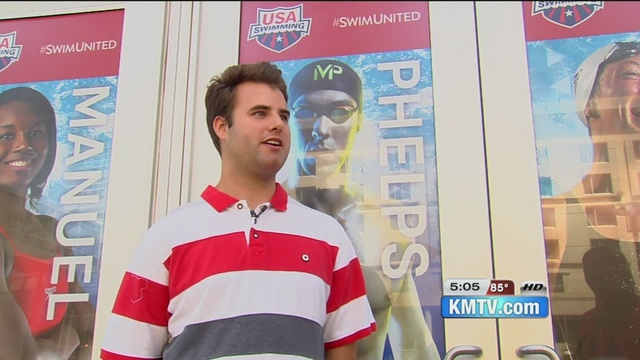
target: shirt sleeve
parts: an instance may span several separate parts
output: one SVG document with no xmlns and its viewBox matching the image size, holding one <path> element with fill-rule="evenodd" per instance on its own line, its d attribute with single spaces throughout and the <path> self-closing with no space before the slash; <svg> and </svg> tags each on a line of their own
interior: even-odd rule
<svg viewBox="0 0 640 360">
<path fill-rule="evenodd" d="M 107 325 L 101 348 L 101 359 L 106 360 L 151 359 L 161 359 L 163 350 L 167 344 L 168 338 L 167 326 L 169 317 L 168 308 L 169 301 L 168 272 L 164 262 L 170 254 L 170 232 L 165 223 L 157 223 L 147 231 L 133 257 L 124 275 L 111 312 Z"/>
<path fill-rule="evenodd" d="M 335 231 L 339 249 L 335 261 L 329 298 L 327 302 L 327 317 L 324 328 L 325 349 L 329 349 L 343 346 L 361 339 L 369 335 L 376 330 L 376 324 L 366 294 L 366 289 L 362 269 L 352 245 L 347 235 L 340 225 Z"/>
</svg>

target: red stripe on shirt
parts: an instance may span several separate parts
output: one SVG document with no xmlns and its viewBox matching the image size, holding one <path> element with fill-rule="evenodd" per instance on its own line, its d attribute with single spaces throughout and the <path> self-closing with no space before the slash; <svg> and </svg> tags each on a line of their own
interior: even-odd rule
<svg viewBox="0 0 640 360">
<path fill-rule="evenodd" d="M 331 342 L 325 343 L 325 349 L 332 349 L 340 347 L 352 343 L 361 339 L 373 333 L 376 329 L 376 324 L 372 323 L 370 326 L 348 336 L 338 340 Z"/>
<path fill-rule="evenodd" d="M 363 275 L 360 265 L 357 258 L 355 258 L 350 261 L 348 265 L 336 271 L 335 271 L 331 285 L 331 292 L 327 304 L 327 313 L 332 313 L 343 305 L 366 294 Z"/>
<path fill-rule="evenodd" d="M 209 277 L 228 272 L 252 270 L 281 271 L 287 271 L 308 273 L 320 277 L 326 284 L 332 284 L 333 268 L 337 254 L 338 248 L 322 241 L 295 235 L 252 230 L 250 234 L 251 241 L 248 247 L 244 232 L 227 234 L 188 243 L 175 247 L 165 264 L 170 274 L 179 274 L 181 276 L 169 279 L 170 289 L 170 295 L 172 299 L 195 284 Z"/>
<path fill-rule="evenodd" d="M 129 272 L 126 272 L 119 290 L 116 300 L 114 304 L 113 313 L 140 321 L 159 326 L 167 326 L 169 315 L 167 310 L 169 301 L 168 287 Z"/>
<path fill-rule="evenodd" d="M 152 359 L 148 358 L 143 358 L 127 356 L 116 354 L 105 350 L 101 350 L 100 357 L 100 359 L 105 360 L 160 360 L 163 358 L 156 358 Z"/>
</svg>

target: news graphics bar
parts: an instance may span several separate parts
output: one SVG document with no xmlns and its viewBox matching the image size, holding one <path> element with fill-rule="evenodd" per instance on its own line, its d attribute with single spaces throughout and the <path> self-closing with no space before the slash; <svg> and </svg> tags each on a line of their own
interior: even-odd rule
<svg viewBox="0 0 640 360">
<path fill-rule="evenodd" d="M 481 279 L 471 279 L 449 279 L 444 282 L 443 295 L 441 303 L 442 314 L 443 318 L 546 318 L 549 314 L 549 302 L 546 283 L 536 281 L 523 281 L 517 290 L 513 280 Z"/>
</svg>

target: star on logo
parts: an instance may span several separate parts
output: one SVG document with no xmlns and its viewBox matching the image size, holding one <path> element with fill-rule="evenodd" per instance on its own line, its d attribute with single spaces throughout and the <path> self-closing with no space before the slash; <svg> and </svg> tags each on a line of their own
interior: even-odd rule
<svg viewBox="0 0 640 360">
<path fill-rule="evenodd" d="M 278 42 L 282 42 L 283 38 L 281 35 L 279 35 L 276 37 L 276 41 Z"/>
<path fill-rule="evenodd" d="M 573 28 L 583 23 L 589 19 L 600 10 L 604 8 L 605 1 L 534 1 L 531 6 L 531 16 L 541 15 L 546 20 L 557 25 L 567 28 Z"/>
</svg>

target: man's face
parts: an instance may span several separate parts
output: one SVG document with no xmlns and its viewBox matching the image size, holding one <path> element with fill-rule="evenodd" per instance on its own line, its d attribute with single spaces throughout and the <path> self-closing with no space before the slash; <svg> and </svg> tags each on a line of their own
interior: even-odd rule
<svg viewBox="0 0 640 360">
<path fill-rule="evenodd" d="M 214 118 L 214 126 L 221 140 L 223 159 L 235 175 L 268 179 L 274 177 L 281 168 L 286 160 L 290 147 L 289 111 L 283 94 L 276 88 L 262 83 L 246 82 L 239 85 L 236 90 L 236 103 L 232 113 L 233 122 L 230 127 L 222 120 Z"/>
<path fill-rule="evenodd" d="M 292 108 L 292 117 L 296 123 L 296 128 L 299 144 L 299 158 L 301 166 L 306 174 L 322 177 L 328 177 L 339 172 L 341 167 L 349 156 L 355 136 L 359 128 L 360 114 L 356 102 L 349 94 L 335 90 L 319 90 L 299 97 Z"/>
<path fill-rule="evenodd" d="M 590 108 L 589 126 L 593 135 L 632 133 L 640 132 L 640 55 L 631 57 L 607 64 L 600 75 L 589 104 Z"/>
<path fill-rule="evenodd" d="M 618 60 L 607 64 L 602 68 L 586 110 L 590 134 L 594 136 L 603 135 L 615 135 L 618 139 L 622 140 L 626 137 L 640 133 L 640 54 Z M 621 240 L 633 240 L 640 217 L 631 208 L 627 208 L 635 203 L 629 192 L 623 186 L 615 190 L 616 196 L 620 196 L 621 204 L 615 208 L 611 207 L 609 211 L 602 209 L 600 214 L 619 219 L 625 215 L 628 232 L 620 232 L 615 237 Z M 606 178 L 595 164 L 589 179 L 593 188 L 599 188 L 601 183 Z M 630 174 L 625 175 L 626 168 L 620 167 L 612 176 L 616 178 L 624 178 Z M 609 238 L 611 234 L 607 228 L 600 233 Z M 594 152 L 603 150 L 594 147 Z M 596 231 L 600 232 L 599 227 L 594 227 Z M 591 205 L 585 202 L 584 206 Z M 598 158 L 598 153 L 593 156 Z"/>
</svg>

